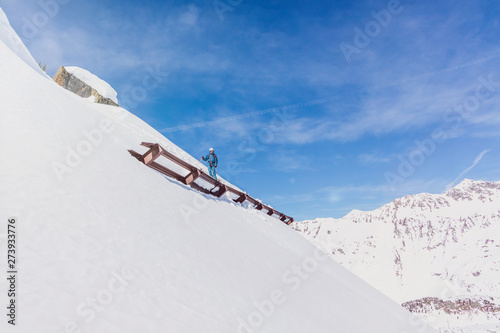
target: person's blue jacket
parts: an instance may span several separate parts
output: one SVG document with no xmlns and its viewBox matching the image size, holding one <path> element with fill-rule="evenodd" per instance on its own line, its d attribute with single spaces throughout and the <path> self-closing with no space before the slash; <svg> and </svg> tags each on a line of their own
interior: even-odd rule
<svg viewBox="0 0 500 333">
<path fill-rule="evenodd" d="M 217 167 L 218 163 L 218 160 L 216 155 L 214 154 L 216 153 L 209 153 L 207 156 L 203 157 L 204 162 L 205 161 L 208 161 L 209 165 L 209 166 L 213 166 Z"/>
</svg>

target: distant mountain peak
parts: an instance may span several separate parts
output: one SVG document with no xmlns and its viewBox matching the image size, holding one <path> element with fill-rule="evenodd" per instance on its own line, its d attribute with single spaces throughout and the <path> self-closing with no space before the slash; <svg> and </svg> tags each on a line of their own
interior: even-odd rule
<svg viewBox="0 0 500 333">
<path fill-rule="evenodd" d="M 469 179 L 464 179 L 461 183 L 445 192 L 444 195 L 458 201 L 458 200 L 462 201 L 466 200 L 470 201 L 473 200 L 473 197 L 477 197 L 481 200 L 485 200 L 487 197 L 500 195 L 500 182 L 489 182 L 480 180 L 476 181 Z"/>
<path fill-rule="evenodd" d="M 410 310 L 427 318 L 439 316 L 440 320 L 434 323 L 436 328 L 444 328 L 439 324 L 449 320 L 452 324 L 456 318 L 450 309 L 470 300 L 482 300 L 485 296 L 500 298 L 499 266 L 500 258 L 500 182 L 465 179 L 457 185 L 441 194 L 423 193 L 403 196 L 375 210 L 366 212 L 354 210 L 340 219 L 326 218 L 292 223 L 292 227 L 331 256 L 335 260 L 398 302 L 411 305 Z M 481 320 L 481 310 L 465 308 L 460 308 L 461 317 L 466 312 L 471 327 Z M 488 325 L 500 319 L 500 312 L 496 310 L 488 314 L 485 320 Z M 421 313 L 418 309 L 423 300 L 434 300 Z M 471 329 L 466 332 L 482 332 L 487 331 L 480 325 L 477 331 Z M 500 330 L 500 325 L 493 324 L 492 328 Z M 465 332 L 458 330 L 449 330 L 448 332 Z"/>
</svg>

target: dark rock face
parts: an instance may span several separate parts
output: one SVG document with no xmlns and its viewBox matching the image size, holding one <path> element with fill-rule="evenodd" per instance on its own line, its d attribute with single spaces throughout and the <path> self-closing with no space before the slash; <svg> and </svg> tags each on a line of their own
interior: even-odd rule
<svg viewBox="0 0 500 333">
<path fill-rule="evenodd" d="M 95 96 L 95 102 L 97 103 L 109 105 L 118 106 L 112 99 L 106 98 L 99 94 L 99 92 L 85 83 L 79 79 L 74 75 L 70 73 L 62 66 L 61 66 L 55 75 L 53 79 L 54 81 L 64 88 L 70 91 L 83 98 L 87 98 L 91 96 Z"/>
<path fill-rule="evenodd" d="M 426 297 L 421 299 L 410 301 L 404 303 L 401 305 L 413 313 L 431 313 L 437 311 L 442 311 L 447 314 L 460 315 L 473 315 L 481 312 L 494 315 L 500 313 L 500 306 L 494 303 L 494 299 L 492 297 L 488 298 L 483 297 L 465 298 L 460 298 L 452 300 L 444 300 L 434 297 Z"/>
</svg>

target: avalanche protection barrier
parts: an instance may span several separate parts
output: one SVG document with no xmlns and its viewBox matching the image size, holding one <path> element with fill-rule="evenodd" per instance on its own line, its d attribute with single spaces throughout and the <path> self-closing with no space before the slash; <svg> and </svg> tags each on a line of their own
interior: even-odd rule
<svg viewBox="0 0 500 333">
<path fill-rule="evenodd" d="M 254 205 L 254 208 L 258 210 L 267 211 L 267 215 L 277 218 L 288 225 L 292 223 L 294 219 L 281 213 L 270 207 L 261 203 L 247 194 L 220 182 L 214 179 L 206 173 L 169 152 L 157 143 L 152 143 L 144 142 L 140 144 L 150 149 L 144 154 L 137 153 L 133 150 L 128 150 L 131 155 L 147 166 L 153 169 L 190 187 L 203 193 L 212 195 L 219 198 L 226 194 L 236 203 L 242 203 L 247 201 Z"/>
</svg>

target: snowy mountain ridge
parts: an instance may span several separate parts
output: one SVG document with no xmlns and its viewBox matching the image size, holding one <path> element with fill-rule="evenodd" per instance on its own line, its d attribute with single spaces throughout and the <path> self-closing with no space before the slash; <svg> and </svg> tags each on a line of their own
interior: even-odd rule
<svg viewBox="0 0 500 333">
<path fill-rule="evenodd" d="M 414 304 L 429 304 L 428 300 L 433 297 L 443 302 L 457 302 L 461 299 L 480 299 L 497 305 L 500 294 L 499 266 L 500 262 L 500 182 L 471 181 L 467 179 L 442 194 L 418 194 L 405 196 L 370 212 L 353 211 L 341 219 L 321 219 L 292 223 L 293 227 L 305 237 L 328 253 L 338 262 L 398 302 L 406 304 L 408 309 L 417 310 Z M 499 315 L 496 310 L 487 319 L 498 321 Z M 427 306 L 428 314 L 432 307 Z M 475 320 L 472 315 L 471 322 Z"/>
</svg>

